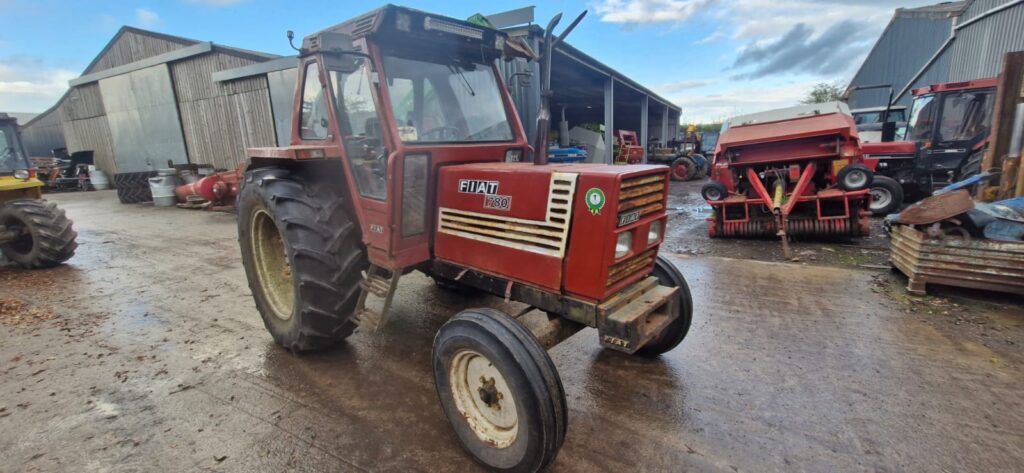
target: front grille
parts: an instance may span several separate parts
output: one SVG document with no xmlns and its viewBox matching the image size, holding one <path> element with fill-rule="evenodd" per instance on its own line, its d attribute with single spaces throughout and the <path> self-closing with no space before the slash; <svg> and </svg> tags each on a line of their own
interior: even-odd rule
<svg viewBox="0 0 1024 473">
<path fill-rule="evenodd" d="M 610 267 L 606 284 L 607 288 L 622 280 L 648 267 L 653 264 L 657 253 L 657 249 L 651 249 L 634 257 L 618 263 Z"/>
<path fill-rule="evenodd" d="M 561 258 L 565 252 L 572 209 L 572 204 L 577 174 L 556 172 L 550 178 L 548 201 L 545 220 L 529 220 L 443 207 L 439 209 L 438 231 L 441 232 L 488 243 Z"/>
<path fill-rule="evenodd" d="M 642 176 L 623 180 L 620 186 L 619 201 L 617 212 L 620 226 L 630 223 L 650 214 L 664 210 L 665 192 L 665 174 L 655 174 Z"/>
</svg>

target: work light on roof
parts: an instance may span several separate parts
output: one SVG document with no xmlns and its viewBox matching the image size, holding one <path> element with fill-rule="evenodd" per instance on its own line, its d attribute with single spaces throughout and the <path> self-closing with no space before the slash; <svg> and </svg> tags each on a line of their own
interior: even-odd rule
<svg viewBox="0 0 1024 473">
<path fill-rule="evenodd" d="M 446 21 L 431 17 L 424 18 L 424 29 L 430 31 L 437 31 L 444 32 L 478 40 L 483 39 L 483 31 L 478 29 Z"/>
</svg>

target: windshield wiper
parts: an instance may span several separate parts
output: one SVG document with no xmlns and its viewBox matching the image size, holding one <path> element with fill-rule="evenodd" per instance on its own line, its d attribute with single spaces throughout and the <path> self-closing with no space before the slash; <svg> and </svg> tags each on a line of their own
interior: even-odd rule
<svg viewBox="0 0 1024 473">
<path fill-rule="evenodd" d="M 447 67 L 453 72 L 457 73 L 462 79 L 471 96 L 475 96 L 475 92 L 471 86 L 468 80 L 465 76 L 461 68 L 450 63 Z"/>
</svg>

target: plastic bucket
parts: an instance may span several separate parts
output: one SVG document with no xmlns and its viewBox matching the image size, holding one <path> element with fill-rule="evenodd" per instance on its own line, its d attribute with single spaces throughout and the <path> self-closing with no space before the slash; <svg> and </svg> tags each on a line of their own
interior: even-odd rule
<svg viewBox="0 0 1024 473">
<path fill-rule="evenodd" d="M 178 184 L 178 180 L 176 176 L 176 171 L 172 169 L 168 170 L 158 170 L 158 176 L 149 178 L 149 183 L 153 198 L 154 205 L 158 207 L 168 207 L 177 205 L 177 199 L 175 193 L 175 189 Z"/>
<path fill-rule="evenodd" d="M 89 180 L 94 190 L 105 190 L 110 189 L 110 181 L 107 175 L 102 171 L 90 165 L 89 170 Z"/>
</svg>

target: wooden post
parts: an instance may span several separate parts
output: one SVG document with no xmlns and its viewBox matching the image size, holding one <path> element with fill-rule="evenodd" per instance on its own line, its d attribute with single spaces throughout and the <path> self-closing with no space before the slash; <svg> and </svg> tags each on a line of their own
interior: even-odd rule
<svg viewBox="0 0 1024 473">
<path fill-rule="evenodd" d="M 997 91 L 993 114 L 990 145 L 982 161 L 981 170 L 986 171 L 997 167 L 1001 169 L 999 189 L 988 190 L 986 185 L 979 186 L 977 197 L 985 202 L 1012 196 L 1021 180 L 1017 176 L 1021 167 L 1018 159 L 1005 159 L 1009 152 L 1010 140 L 1013 130 L 1016 105 L 1021 102 L 1024 95 L 1024 51 L 1006 53 Z"/>
</svg>

